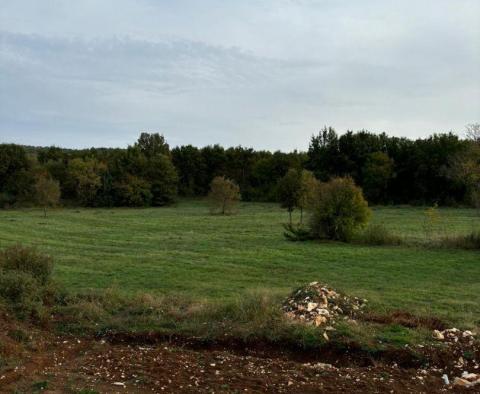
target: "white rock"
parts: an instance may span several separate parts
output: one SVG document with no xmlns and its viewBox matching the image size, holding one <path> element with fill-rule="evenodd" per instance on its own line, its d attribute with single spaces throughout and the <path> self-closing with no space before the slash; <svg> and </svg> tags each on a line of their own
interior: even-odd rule
<svg viewBox="0 0 480 394">
<path fill-rule="evenodd" d="M 465 379 L 457 377 L 456 377 L 453 384 L 457 386 L 461 386 L 468 387 L 470 386 L 470 382 Z"/>
<path fill-rule="evenodd" d="M 322 363 L 320 362 L 313 365 L 313 368 L 318 369 L 334 369 L 333 365 L 332 364 Z"/>
<path fill-rule="evenodd" d="M 434 330 L 433 333 L 433 337 L 438 340 L 443 340 L 444 338 L 444 334 L 441 332 L 437 330 Z"/>
<path fill-rule="evenodd" d="M 327 318 L 324 316 L 320 315 L 316 317 L 314 323 L 317 327 L 327 322 Z"/>
<path fill-rule="evenodd" d="M 469 373 L 466 371 L 465 370 L 462 374 L 462 378 L 470 381 L 475 380 L 479 378 L 480 378 L 480 376 L 474 373 Z"/>
<path fill-rule="evenodd" d="M 330 312 L 326 309 L 318 309 L 318 313 L 321 315 L 326 316 L 330 316 Z"/>
</svg>

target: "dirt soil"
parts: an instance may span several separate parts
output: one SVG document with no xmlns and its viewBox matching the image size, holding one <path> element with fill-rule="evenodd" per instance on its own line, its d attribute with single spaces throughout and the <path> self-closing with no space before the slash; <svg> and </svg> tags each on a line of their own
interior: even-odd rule
<svg viewBox="0 0 480 394">
<path fill-rule="evenodd" d="M 452 366 L 441 370 L 431 366 L 427 369 L 421 369 L 416 360 L 404 354 L 398 354 L 399 365 L 385 356 L 382 361 L 371 359 L 352 350 L 340 352 L 326 349 L 322 354 L 295 352 L 260 345 L 250 348 L 243 348 L 237 344 L 201 344 L 197 342 L 175 339 L 171 341 L 150 334 L 140 335 L 118 335 L 105 338 L 89 338 L 57 337 L 50 334 L 35 339 L 22 346 L 26 349 L 14 364 L 0 369 L 0 393 L 96 393 L 234 393 L 245 392 L 292 393 L 403 393 L 477 392 L 475 388 L 463 389 L 444 385 L 441 376 L 446 371 L 452 379 L 463 370 L 452 371 L 457 356 L 449 357 L 447 352 L 429 358 Z M 0 338 L 4 342 L 13 349 L 10 339 Z M 429 351 L 422 347 L 422 352 L 427 356 Z"/>
<path fill-rule="evenodd" d="M 0 315 L 0 393 L 76 393 L 80 394 L 111 393 L 232 393 L 248 392 L 271 393 L 423 393 L 457 392 L 480 393 L 480 386 L 464 388 L 445 384 L 441 375 L 447 374 L 451 382 L 464 371 L 479 373 L 480 348 L 477 341 L 473 344 L 460 341 L 453 343 L 442 343 L 431 347 L 418 345 L 413 348 L 394 349 L 373 355 L 353 343 L 333 344 L 322 347 L 321 351 L 304 351 L 287 347 L 281 344 L 274 345 L 255 342 L 247 347 L 243 343 L 227 338 L 221 342 L 207 342 L 194 338 L 182 338 L 163 336 L 157 333 L 104 333 L 102 337 L 55 336 L 54 331 L 12 321 L 7 315 Z M 405 316 L 396 317 L 406 320 Z"/>
</svg>

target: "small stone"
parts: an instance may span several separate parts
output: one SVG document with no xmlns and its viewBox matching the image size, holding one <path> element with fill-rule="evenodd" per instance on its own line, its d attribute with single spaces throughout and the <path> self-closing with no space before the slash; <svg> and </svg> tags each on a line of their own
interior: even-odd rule
<svg viewBox="0 0 480 394">
<path fill-rule="evenodd" d="M 289 320 L 293 320 L 295 319 L 295 315 L 294 313 L 290 311 L 291 312 L 287 312 L 285 315 Z"/>
<path fill-rule="evenodd" d="M 317 369 L 334 369 L 333 365 L 325 363 L 324 363 L 318 362 L 320 363 L 316 363 L 313 367 Z"/>
<path fill-rule="evenodd" d="M 329 316 L 330 314 L 328 310 L 326 309 L 318 309 L 318 313 L 321 315 L 325 316 Z"/>
<path fill-rule="evenodd" d="M 469 373 L 465 371 L 462 374 L 462 378 L 470 381 L 477 380 L 479 377 L 480 379 L 480 375 L 478 375 L 474 373 Z"/>
<path fill-rule="evenodd" d="M 444 338 L 445 338 L 443 333 L 438 330 L 434 330 L 433 333 L 433 337 L 438 340 L 444 340 Z"/>
<path fill-rule="evenodd" d="M 471 384 L 472 383 L 467 380 L 462 378 L 456 377 L 454 380 L 454 381 L 453 385 L 467 387 L 469 387 Z"/>
<path fill-rule="evenodd" d="M 315 326 L 317 326 L 317 327 L 322 325 L 323 324 L 327 322 L 327 318 L 324 316 L 320 315 L 315 318 Z"/>
</svg>

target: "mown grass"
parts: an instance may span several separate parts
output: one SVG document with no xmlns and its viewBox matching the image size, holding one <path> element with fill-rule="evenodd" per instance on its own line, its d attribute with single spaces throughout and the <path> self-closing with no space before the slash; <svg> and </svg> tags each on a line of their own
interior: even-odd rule
<svg viewBox="0 0 480 394">
<path fill-rule="evenodd" d="M 0 248 L 19 242 L 36 246 L 55 257 L 54 278 L 73 292 L 114 287 L 123 294 L 150 293 L 158 295 L 177 295 L 193 300 L 207 300 L 214 303 L 232 301 L 253 289 L 267 289 L 275 298 L 284 296 L 295 287 L 314 280 L 325 282 L 341 291 L 368 299 L 372 309 L 379 313 L 400 309 L 421 315 L 435 315 L 465 327 L 477 327 L 480 323 L 480 254 L 474 251 L 445 248 L 426 248 L 419 246 L 367 246 L 337 243 L 289 242 L 284 239 L 281 224 L 287 220 L 286 213 L 273 204 L 242 203 L 236 216 L 209 215 L 208 208 L 202 201 L 182 201 L 176 207 L 140 209 L 67 209 L 51 211 L 45 220 L 39 210 L 12 210 L 0 212 Z M 374 209 L 373 222 L 383 224 L 406 240 L 421 241 L 424 237 L 422 226 L 424 208 L 395 207 Z M 438 233 L 461 234 L 471 232 L 480 222 L 477 212 L 467 209 L 440 209 L 442 220 Z"/>
</svg>

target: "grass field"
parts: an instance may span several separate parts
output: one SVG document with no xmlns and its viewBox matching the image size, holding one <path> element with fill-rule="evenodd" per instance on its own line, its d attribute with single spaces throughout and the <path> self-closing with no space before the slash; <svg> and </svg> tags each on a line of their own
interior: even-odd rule
<svg viewBox="0 0 480 394">
<path fill-rule="evenodd" d="M 160 294 L 176 294 L 199 299 L 222 300 L 234 298 L 251 289 L 266 289 L 283 296 L 297 286 L 315 280 L 325 282 L 338 289 L 368 299 L 373 308 L 381 312 L 394 309 L 401 309 L 424 315 L 436 315 L 467 328 L 480 325 L 480 256 L 479 252 L 450 249 L 436 249 L 414 246 L 371 247 L 351 244 L 307 242 L 301 243 L 288 242 L 283 237 L 281 223 L 287 220 L 286 213 L 273 204 L 244 203 L 235 216 L 211 216 L 203 201 L 182 201 L 176 207 L 140 209 L 66 209 L 50 211 L 46 220 L 40 210 L 0 210 L 0 247 L 19 242 L 36 246 L 54 256 L 56 263 L 55 278 L 73 291 L 114 287 L 125 293 L 148 292 Z M 406 207 L 376 208 L 372 220 L 383 224 L 412 241 L 422 240 L 423 209 Z M 480 225 L 480 219 L 475 211 L 466 209 L 441 209 L 441 230 L 450 233 L 465 233 Z"/>
</svg>

